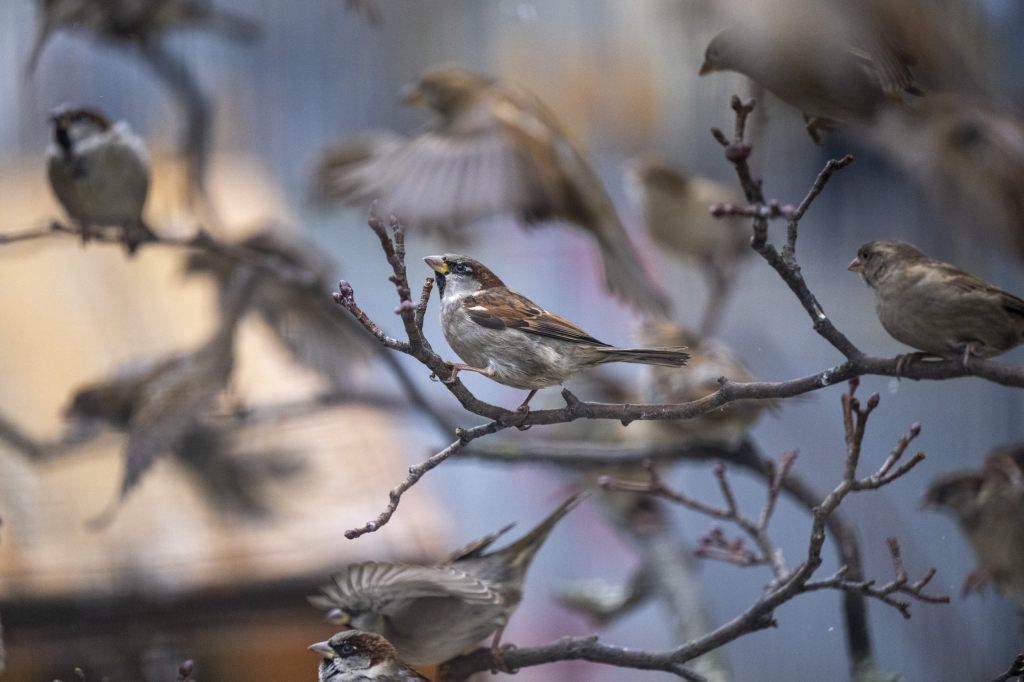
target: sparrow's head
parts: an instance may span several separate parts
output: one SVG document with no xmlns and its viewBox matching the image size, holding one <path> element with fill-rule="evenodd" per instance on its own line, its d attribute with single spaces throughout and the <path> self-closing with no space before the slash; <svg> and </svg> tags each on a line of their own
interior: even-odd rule
<svg viewBox="0 0 1024 682">
<path fill-rule="evenodd" d="M 894 240 L 881 240 L 868 242 L 861 246 L 857 253 L 857 257 L 848 265 L 848 270 L 861 273 L 864 280 L 870 287 L 875 287 L 879 281 L 898 267 L 926 259 L 925 255 L 915 247 L 907 243 Z"/>
<path fill-rule="evenodd" d="M 700 68 L 699 75 L 703 76 L 713 72 L 722 71 L 740 71 L 740 66 L 744 60 L 743 41 L 740 32 L 735 29 L 727 29 L 714 37 L 708 45 L 705 51 L 704 60 Z"/>
<path fill-rule="evenodd" d="M 308 648 L 320 656 L 319 679 L 323 682 L 331 682 L 344 679 L 352 679 L 349 675 L 355 671 L 361 671 L 361 679 L 375 679 L 378 666 L 384 666 L 394 661 L 396 654 L 394 647 L 380 635 L 356 630 L 350 630 L 337 633 L 328 640 L 312 644 Z M 379 674 L 383 675 L 389 671 L 380 670 Z"/>
<path fill-rule="evenodd" d="M 977 472 L 957 472 L 939 478 L 931 482 L 922 501 L 922 508 L 934 508 L 947 510 L 955 515 L 959 519 L 964 520 L 976 509 L 977 499 L 983 483 L 982 477 Z"/>
<path fill-rule="evenodd" d="M 69 152 L 74 144 L 93 135 L 109 130 L 111 125 L 108 119 L 100 112 L 94 109 L 61 106 L 51 111 L 49 115 L 49 121 L 53 127 L 55 141 L 65 152 Z"/>
<path fill-rule="evenodd" d="M 408 106 L 425 106 L 435 111 L 446 119 L 456 116 L 481 92 L 493 84 L 494 80 L 490 77 L 475 73 L 459 66 L 448 66 L 429 70 L 403 89 L 403 99 Z"/>
<path fill-rule="evenodd" d="M 425 257 L 424 261 L 435 271 L 437 284 L 442 297 L 451 296 L 463 297 L 485 289 L 496 287 L 503 287 L 504 283 L 485 266 L 476 260 L 469 257 L 455 254 L 445 254 Z"/>
</svg>

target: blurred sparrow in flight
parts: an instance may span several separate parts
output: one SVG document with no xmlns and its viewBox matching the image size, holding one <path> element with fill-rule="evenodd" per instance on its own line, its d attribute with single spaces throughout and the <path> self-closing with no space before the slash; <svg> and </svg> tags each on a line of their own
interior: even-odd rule
<svg viewBox="0 0 1024 682">
<path fill-rule="evenodd" d="M 1001 354 L 1024 342 L 1024 300 L 998 288 L 950 264 L 930 258 L 910 244 L 894 240 L 871 241 L 860 247 L 848 270 L 861 273 L 864 280 L 875 292 L 876 312 L 883 326 L 892 337 L 929 355 L 960 357 L 966 366 L 971 357 L 988 358 Z"/>
<path fill-rule="evenodd" d="M 385 638 L 377 634 L 355 630 L 348 630 L 336 634 L 328 640 L 312 644 L 308 648 L 321 657 L 318 676 L 319 682 L 427 682 L 427 679 L 398 660 L 395 649 Z"/>
<path fill-rule="evenodd" d="M 192 27 L 213 30 L 240 41 L 250 41 L 260 34 L 258 25 L 250 19 L 212 7 L 210 0 L 39 0 L 40 10 L 37 33 L 28 64 L 27 72 L 31 73 L 51 35 L 58 30 L 83 31 L 105 39 L 146 42 L 159 37 L 169 30 L 181 27 Z"/>
<path fill-rule="evenodd" d="M 141 243 L 154 237 L 142 218 L 149 185 L 149 164 L 144 142 L 123 121 L 112 125 L 104 115 L 95 110 L 82 108 L 60 108 L 49 116 L 53 127 L 53 140 L 48 151 L 48 175 L 54 193 L 69 215 L 81 227 L 83 240 L 87 240 L 94 228 L 112 226 L 120 227 L 128 253 L 133 253 Z"/>
<path fill-rule="evenodd" d="M 582 495 L 576 495 L 564 502 L 536 527 L 517 541 L 501 550 L 487 553 L 487 549 L 513 526 L 508 526 L 455 552 L 446 563 L 435 566 L 419 566 L 378 562 L 368 562 L 351 565 L 333 577 L 334 584 L 322 587 L 322 595 L 309 597 L 314 605 L 331 610 L 330 618 L 337 623 L 380 634 L 393 644 L 400 658 L 415 665 L 439 664 L 468 651 L 482 640 L 494 634 L 491 652 L 498 656 L 501 632 L 522 598 L 526 575 L 534 557 L 558 521 L 580 502 Z"/>
<path fill-rule="evenodd" d="M 997 588 L 1024 609 L 1024 446 L 1019 445 L 997 448 L 987 457 L 980 471 L 959 472 L 940 477 L 930 484 L 924 500 L 925 506 L 941 508 L 952 513 L 970 544 L 980 565 L 979 572 L 986 579 L 992 580 Z M 977 576 L 971 576 L 965 586 L 978 583 Z"/>
<path fill-rule="evenodd" d="M 379 198 L 387 211 L 395 212 L 412 224 L 463 224 L 495 214 L 513 214 L 529 225 L 558 219 L 576 226 L 594 237 L 600 250 L 607 286 L 617 296 L 647 312 L 664 313 L 670 305 L 647 275 L 611 201 L 585 154 L 574 144 L 557 119 L 537 97 L 525 89 L 456 67 L 444 67 L 426 72 L 405 90 L 406 103 L 427 106 L 437 117 L 428 131 L 407 140 L 382 138 L 378 149 L 367 148 L 367 136 L 357 138 L 358 154 L 340 145 L 322 160 L 318 172 L 319 195 L 358 204 Z"/>
<path fill-rule="evenodd" d="M 425 257 L 424 261 L 435 271 L 441 301 L 441 325 L 446 339 L 451 347 L 466 364 L 453 364 L 452 380 L 459 371 L 476 371 L 499 383 L 530 391 L 518 410 L 527 412 L 529 402 L 539 389 L 560 384 L 576 373 L 608 362 L 626 362 L 677 367 L 685 365 L 689 355 L 681 348 L 615 348 L 596 339 L 566 320 L 541 308 L 525 297 L 507 288 L 499 278 L 481 263 L 469 257 L 452 254 Z"/>
</svg>

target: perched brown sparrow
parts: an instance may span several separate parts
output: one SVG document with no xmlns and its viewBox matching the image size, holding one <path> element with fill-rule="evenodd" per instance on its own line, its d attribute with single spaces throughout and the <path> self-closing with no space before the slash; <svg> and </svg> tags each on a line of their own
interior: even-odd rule
<svg viewBox="0 0 1024 682">
<path fill-rule="evenodd" d="M 930 258 L 911 245 L 900 241 L 884 240 L 869 242 L 860 247 L 848 270 L 861 273 L 864 280 L 875 292 L 876 311 L 884 328 L 895 339 L 929 355 L 961 357 L 966 365 L 970 357 L 989 358 L 1005 352 L 1024 342 L 1024 301 L 950 264 Z"/>
<path fill-rule="evenodd" d="M 416 225 L 454 223 L 458 226 L 490 215 L 512 213 L 528 224 L 556 220 L 573 224 L 593 236 L 600 249 L 608 288 L 619 297 L 649 312 L 664 313 L 669 302 L 647 276 L 611 201 L 585 154 L 573 143 L 557 119 L 535 95 L 520 87 L 456 67 L 443 67 L 427 72 L 405 90 L 406 103 L 428 106 L 438 117 L 428 131 L 398 143 L 387 141 L 360 162 L 352 162 L 353 155 L 342 144 L 321 162 L 318 182 L 320 193 L 352 204 L 380 198 L 386 208 Z M 361 136 L 357 144 L 365 149 L 367 137 Z"/>
<path fill-rule="evenodd" d="M 525 297 L 507 288 L 497 276 L 475 259 L 454 254 L 425 257 L 424 261 L 435 271 L 441 301 L 441 325 L 447 342 L 466 364 L 454 364 L 452 370 L 478 372 L 502 384 L 531 391 L 518 409 L 526 412 L 529 402 L 539 389 L 560 384 L 576 373 L 609 362 L 626 362 L 677 367 L 685 365 L 689 355 L 681 348 L 617 348 L 601 342 L 566 320 L 541 308 Z"/>
<path fill-rule="evenodd" d="M 691 354 L 686 372 L 677 372 L 661 367 L 650 367 L 642 376 L 641 400 L 656 403 L 680 403 L 698 399 L 717 391 L 721 376 L 733 381 L 745 382 L 757 380 L 748 367 L 726 346 L 711 339 L 703 339 L 683 325 L 669 322 L 658 322 L 645 324 L 640 334 L 642 342 L 662 346 L 686 346 Z M 771 401 L 739 401 L 725 406 L 695 419 L 679 420 L 656 420 L 644 423 L 644 434 L 655 441 L 670 443 L 707 443 L 735 445 L 744 438 L 765 410 L 772 407 Z"/>
<path fill-rule="evenodd" d="M 315 281 L 307 286 L 299 283 L 282 281 L 266 270 L 259 272 L 253 285 L 250 307 L 260 315 L 295 361 L 321 375 L 335 393 L 351 387 L 353 371 L 369 361 L 370 337 L 349 315 L 340 315 L 336 305 L 322 292 L 330 290 L 329 280 L 334 266 L 312 245 L 271 230 L 253 234 L 238 245 L 246 251 L 266 257 L 272 257 L 284 265 L 313 274 Z M 207 251 L 199 251 L 189 256 L 186 265 L 186 273 L 212 276 L 220 289 L 222 308 L 227 304 L 225 299 L 232 273 L 243 267 L 238 261 Z"/>
<path fill-rule="evenodd" d="M 228 384 L 234 362 L 233 343 L 238 320 L 245 311 L 252 280 L 252 271 L 239 272 L 231 284 L 230 302 L 215 334 L 195 351 L 157 362 L 137 372 L 88 386 L 78 391 L 66 413 L 67 418 L 107 420 L 113 427 L 125 430 L 128 435 L 124 453 L 125 467 L 118 496 L 109 508 L 91 523 L 97 527 L 105 526 L 112 520 L 121 500 L 131 491 L 158 456 L 181 449 L 196 431 L 202 418 Z"/>
<path fill-rule="evenodd" d="M 903 94 L 922 95 L 910 69 L 915 60 L 890 34 L 881 2 L 849 3 L 825 2 L 814 0 L 788 0 L 783 3 L 761 3 L 761 10 L 738 20 L 735 26 L 715 36 L 707 47 L 700 75 L 721 71 L 734 71 L 745 75 L 804 114 L 808 132 L 816 143 L 820 140 L 820 130 L 830 130 L 836 123 L 868 120 L 886 103 L 897 99 Z"/>
<path fill-rule="evenodd" d="M 41 0 L 38 27 L 27 70 L 32 72 L 50 36 L 57 30 L 83 31 L 102 38 L 115 40 L 148 41 L 159 37 L 169 30 L 184 27 L 191 27 L 213 30 L 240 41 L 252 40 L 259 35 L 259 26 L 251 20 L 232 13 L 214 8 L 209 0 Z"/>
<path fill-rule="evenodd" d="M 96 110 L 83 108 L 59 108 L 50 115 L 54 137 L 48 151 L 48 175 L 54 193 L 71 218 L 80 225 L 85 239 L 94 227 L 116 226 L 122 230 L 124 241 L 129 253 L 133 253 L 140 243 L 153 237 L 142 216 L 149 185 L 149 163 L 144 143 L 123 121 L 112 125 L 105 116 Z"/>
<path fill-rule="evenodd" d="M 558 521 L 580 502 L 582 495 L 576 495 L 564 502 L 536 527 L 517 541 L 498 551 L 486 553 L 493 542 L 513 526 L 508 526 L 455 552 L 446 563 L 435 566 L 418 566 L 377 562 L 355 563 L 333 577 L 334 584 L 322 587 L 322 595 L 309 597 L 314 605 L 332 610 L 335 622 L 382 635 L 392 643 L 402 659 L 416 665 L 438 664 L 468 651 L 482 640 L 494 634 L 492 650 L 497 652 L 501 634 L 509 618 L 521 601 L 525 579 L 532 560 Z"/>
<path fill-rule="evenodd" d="M 321 657 L 318 680 L 322 682 L 404 682 L 427 681 L 427 679 L 398 660 L 395 648 L 383 637 L 377 634 L 356 630 L 349 630 L 335 634 L 329 640 L 312 644 L 308 648 Z"/>
<path fill-rule="evenodd" d="M 957 472 L 938 478 L 930 484 L 924 501 L 925 505 L 944 509 L 953 514 L 970 544 L 980 565 L 981 572 L 1003 593 L 1024 608 L 1024 446 L 1018 445 L 998 448 L 989 455 L 980 471 Z"/>
</svg>

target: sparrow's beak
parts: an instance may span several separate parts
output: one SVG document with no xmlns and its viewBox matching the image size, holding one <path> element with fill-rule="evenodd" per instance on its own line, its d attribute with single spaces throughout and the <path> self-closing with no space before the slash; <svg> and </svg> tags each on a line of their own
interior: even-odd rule
<svg viewBox="0 0 1024 682">
<path fill-rule="evenodd" d="M 307 648 L 327 660 L 332 660 L 336 655 L 329 645 L 328 641 L 323 641 L 312 644 Z"/>
<path fill-rule="evenodd" d="M 853 259 L 849 265 L 847 270 L 854 272 L 863 272 L 864 266 L 863 262 L 858 258 Z"/>
<path fill-rule="evenodd" d="M 425 101 L 422 91 L 416 83 L 410 83 L 402 88 L 401 93 L 402 102 L 407 106 L 413 107 L 423 105 Z"/>
<path fill-rule="evenodd" d="M 423 258 L 424 262 L 436 273 L 439 275 L 447 275 L 449 270 L 448 264 L 443 259 L 441 256 L 428 256 Z"/>
<path fill-rule="evenodd" d="M 712 64 L 706 59 L 702 64 L 699 70 L 699 75 L 704 76 L 714 71 L 715 70 Z"/>
</svg>

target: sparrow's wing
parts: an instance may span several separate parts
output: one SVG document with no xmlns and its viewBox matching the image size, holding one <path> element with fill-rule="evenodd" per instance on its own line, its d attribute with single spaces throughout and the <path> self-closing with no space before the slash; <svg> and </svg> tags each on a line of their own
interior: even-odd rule
<svg viewBox="0 0 1024 682">
<path fill-rule="evenodd" d="M 465 546 L 453 552 L 447 562 L 452 563 L 470 558 L 477 557 L 497 540 L 513 528 L 516 525 L 513 523 L 483 537 L 473 541 Z"/>
<path fill-rule="evenodd" d="M 940 261 L 930 260 L 925 263 L 951 287 L 965 294 L 981 296 L 988 298 L 995 297 L 1007 312 L 1020 317 L 1024 317 L 1024 300 L 950 264 Z"/>
<path fill-rule="evenodd" d="M 594 338 L 570 322 L 554 314 L 544 310 L 520 294 L 502 288 L 485 290 L 479 293 L 465 298 L 462 305 L 464 310 L 473 321 L 482 326 L 492 329 L 516 329 L 528 333 L 574 343 L 581 343 L 598 346 L 609 346 Z"/>
<path fill-rule="evenodd" d="M 341 572 L 332 576 L 334 584 L 321 587 L 322 595 L 310 597 L 310 603 L 323 608 L 339 608 L 359 612 L 384 612 L 392 601 L 422 598 L 435 598 L 452 597 L 471 604 L 484 605 L 501 603 L 502 597 L 484 583 L 455 568 L 447 566 L 434 567 L 376 562 L 366 562 L 351 565 Z"/>
</svg>

